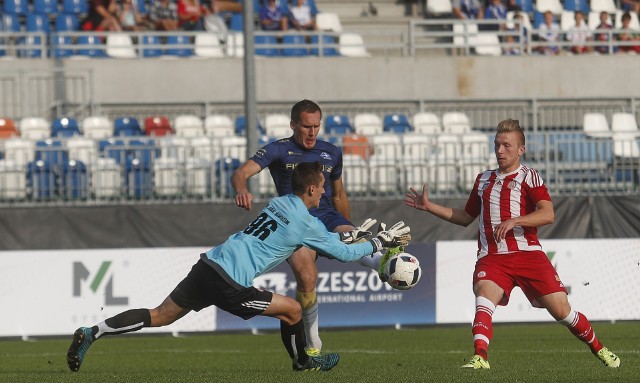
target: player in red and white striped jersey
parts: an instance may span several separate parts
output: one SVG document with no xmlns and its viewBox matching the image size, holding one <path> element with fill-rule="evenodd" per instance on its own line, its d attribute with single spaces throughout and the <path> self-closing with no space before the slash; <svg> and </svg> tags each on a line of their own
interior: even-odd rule
<svg viewBox="0 0 640 383">
<path fill-rule="evenodd" d="M 412 187 L 404 200 L 407 206 L 426 211 L 446 221 L 466 227 L 479 217 L 478 254 L 473 280 L 473 288 L 476 299 L 476 312 L 472 328 L 475 355 L 463 367 L 478 369 L 488 369 L 488 347 L 493 334 L 492 317 L 497 305 L 507 305 L 512 288 L 519 286 L 534 307 L 544 308 L 559 322 L 568 327 L 572 334 L 588 345 L 593 353 L 608 367 L 619 367 L 620 359 L 600 343 L 587 318 L 581 313 L 573 310 L 569 303 L 566 290 L 550 261 L 544 253 L 537 237 L 537 227 L 554 223 L 554 209 L 547 189 L 538 172 L 521 164 L 520 159 L 525 152 L 525 135 L 517 120 L 507 119 L 498 124 L 493 147 L 499 168 L 485 171 L 478 175 L 464 209 L 446 207 L 429 201 L 426 184 L 421 193 Z"/>
</svg>

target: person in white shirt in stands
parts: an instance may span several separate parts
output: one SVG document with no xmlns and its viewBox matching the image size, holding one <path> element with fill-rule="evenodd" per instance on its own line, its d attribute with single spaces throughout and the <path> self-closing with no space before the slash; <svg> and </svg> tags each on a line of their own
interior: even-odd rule
<svg viewBox="0 0 640 383">
<path fill-rule="evenodd" d="M 544 14 L 544 22 L 538 26 L 538 33 L 539 41 L 547 43 L 545 45 L 537 48 L 536 51 L 543 54 L 552 55 L 557 55 L 559 52 L 559 48 L 557 44 L 560 34 L 560 27 L 551 11 L 546 11 Z"/>
<path fill-rule="evenodd" d="M 592 41 L 592 32 L 586 24 L 584 13 L 580 11 L 576 11 L 574 17 L 575 21 L 575 25 L 570 28 L 567 32 L 566 39 L 573 44 L 570 48 L 571 53 L 578 54 L 593 52 L 593 47 L 585 44 Z"/>
<path fill-rule="evenodd" d="M 297 0 L 294 5 L 289 6 L 289 23 L 293 29 L 302 30 L 317 30 L 315 16 L 309 4 L 304 0 Z"/>
</svg>

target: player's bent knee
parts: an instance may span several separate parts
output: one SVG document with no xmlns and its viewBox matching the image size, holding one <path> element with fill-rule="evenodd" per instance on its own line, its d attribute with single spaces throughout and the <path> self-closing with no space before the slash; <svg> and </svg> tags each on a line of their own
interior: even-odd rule
<svg viewBox="0 0 640 383">
<path fill-rule="evenodd" d="M 315 289 L 312 291 L 307 293 L 299 291 L 299 289 L 296 293 L 296 299 L 300 304 L 300 305 L 303 311 L 304 310 L 311 308 L 317 303 L 317 298 L 316 291 Z"/>
</svg>

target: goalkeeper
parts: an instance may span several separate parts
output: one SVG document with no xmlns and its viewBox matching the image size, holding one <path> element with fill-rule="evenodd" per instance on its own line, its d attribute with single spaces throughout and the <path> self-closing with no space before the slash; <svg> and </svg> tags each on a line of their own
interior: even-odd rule
<svg viewBox="0 0 640 383">
<path fill-rule="evenodd" d="M 339 354 L 328 354 L 320 356 L 309 356 L 305 351 L 306 341 L 300 303 L 290 297 L 254 288 L 253 279 L 286 260 L 301 245 L 325 253 L 343 262 L 352 261 L 389 247 L 406 246 L 410 240 L 410 228 L 400 221 L 388 230 L 380 232 L 371 240 L 349 245 L 342 242 L 339 234 L 329 232 L 318 219 L 310 215 L 308 210 L 317 206 L 324 191 L 324 177 L 321 163 L 301 163 L 294 171 L 292 177 L 292 194 L 272 199 L 258 217 L 242 231 L 232 235 L 221 245 L 202 254 L 189 273 L 159 306 L 153 309 L 132 309 L 119 314 L 91 327 L 81 327 L 75 331 L 67 356 L 67 364 L 71 371 L 78 371 L 91 344 L 103 336 L 121 334 L 139 330 L 145 327 L 159 327 L 169 325 L 193 310 L 198 311 L 212 305 L 247 320 L 259 314 L 280 319 L 281 339 L 293 363 L 293 371 L 329 371 L 339 362 Z"/>
</svg>

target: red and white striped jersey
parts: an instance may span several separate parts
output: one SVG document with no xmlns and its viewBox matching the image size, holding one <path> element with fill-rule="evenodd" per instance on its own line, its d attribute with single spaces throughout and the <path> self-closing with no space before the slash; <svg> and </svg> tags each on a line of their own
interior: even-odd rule
<svg viewBox="0 0 640 383">
<path fill-rule="evenodd" d="M 478 259 L 488 254 L 503 254 L 518 251 L 528 251 L 543 250 L 537 237 L 537 228 L 516 226 L 508 232 L 504 240 L 498 243 L 494 237 L 493 231 L 497 225 L 511 218 L 527 215 L 535 211 L 537 202 L 543 200 L 551 201 L 548 191 L 542 179 L 536 170 L 521 165 L 517 170 L 507 174 L 499 174 L 497 170 L 488 170 L 478 175 L 465 207 L 465 212 L 474 217 L 481 216 L 479 221 L 478 244 Z"/>
</svg>

